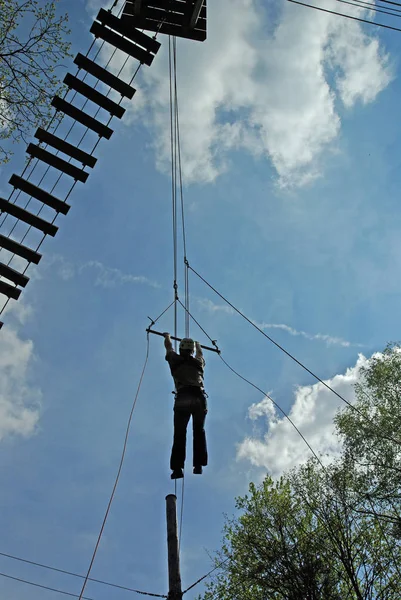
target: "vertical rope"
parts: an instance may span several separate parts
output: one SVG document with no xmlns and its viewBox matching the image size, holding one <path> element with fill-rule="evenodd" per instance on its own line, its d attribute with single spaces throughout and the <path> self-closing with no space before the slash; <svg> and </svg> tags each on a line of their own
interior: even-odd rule
<svg viewBox="0 0 401 600">
<path fill-rule="evenodd" d="M 180 135 L 179 114 L 178 89 L 177 82 L 177 56 L 176 37 L 173 40 L 173 65 L 174 87 L 174 117 L 175 135 L 178 163 L 177 161 L 178 171 L 178 181 L 180 192 L 181 220 L 183 244 L 184 262 L 184 275 L 185 297 L 184 302 L 187 310 L 185 313 L 185 336 L 190 337 L 190 319 L 188 314 L 189 308 L 189 272 L 187 262 L 187 249 L 185 225 L 184 200 L 182 170 L 181 145 Z"/>
<path fill-rule="evenodd" d="M 177 273 L 177 218 L 176 197 L 177 188 L 176 179 L 177 171 L 176 156 L 177 154 L 176 145 L 175 108 L 173 81 L 173 72 L 174 68 L 172 56 L 173 53 L 172 46 L 171 36 L 169 36 L 169 82 L 170 104 L 170 139 L 171 161 L 172 196 L 172 218 L 173 240 L 173 278 L 174 300 L 177 300 L 178 296 Z M 174 337 L 177 337 L 177 302 L 174 303 Z M 177 350 L 177 342 L 174 341 L 175 350 Z"/>
</svg>

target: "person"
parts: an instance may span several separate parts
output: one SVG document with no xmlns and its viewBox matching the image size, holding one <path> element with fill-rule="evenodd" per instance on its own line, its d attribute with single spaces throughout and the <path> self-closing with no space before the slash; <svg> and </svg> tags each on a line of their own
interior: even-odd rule
<svg viewBox="0 0 401 600">
<path fill-rule="evenodd" d="M 182 338 L 179 347 L 179 355 L 174 351 L 169 332 L 164 334 L 164 343 L 166 351 L 166 359 L 169 364 L 175 385 L 174 422 L 174 436 L 170 462 L 170 467 L 172 471 L 171 479 L 182 479 L 186 453 L 186 438 L 187 426 L 192 415 L 193 435 L 193 474 L 202 474 L 202 467 L 207 466 L 207 449 L 204 425 L 207 412 L 206 395 L 204 389 L 204 372 L 205 362 L 200 344 L 189 338 Z"/>
</svg>

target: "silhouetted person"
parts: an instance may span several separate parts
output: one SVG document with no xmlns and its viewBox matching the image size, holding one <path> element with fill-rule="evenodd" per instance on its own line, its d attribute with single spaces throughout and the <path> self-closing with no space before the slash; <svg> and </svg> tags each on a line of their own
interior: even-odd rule
<svg viewBox="0 0 401 600">
<path fill-rule="evenodd" d="M 175 479 L 182 478 L 186 452 L 186 439 L 187 425 L 192 415 L 193 433 L 193 474 L 202 474 L 202 467 L 207 465 L 207 450 L 204 426 L 207 410 L 206 396 L 203 382 L 205 362 L 200 344 L 189 338 L 185 338 L 181 340 L 178 354 L 174 351 L 169 333 L 164 333 L 166 353 L 166 359 L 169 364 L 176 388 L 174 410 L 174 437 L 170 463 L 172 471 L 171 478 Z"/>
</svg>

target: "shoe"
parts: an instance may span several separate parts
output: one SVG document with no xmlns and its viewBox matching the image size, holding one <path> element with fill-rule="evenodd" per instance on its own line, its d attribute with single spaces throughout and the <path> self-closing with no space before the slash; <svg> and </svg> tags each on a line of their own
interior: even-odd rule
<svg viewBox="0 0 401 600">
<path fill-rule="evenodd" d="M 175 469 L 171 474 L 171 479 L 179 479 L 184 477 L 183 470 L 181 469 Z"/>
<path fill-rule="evenodd" d="M 202 474 L 203 471 L 202 466 L 195 466 L 193 469 L 193 474 Z"/>
</svg>

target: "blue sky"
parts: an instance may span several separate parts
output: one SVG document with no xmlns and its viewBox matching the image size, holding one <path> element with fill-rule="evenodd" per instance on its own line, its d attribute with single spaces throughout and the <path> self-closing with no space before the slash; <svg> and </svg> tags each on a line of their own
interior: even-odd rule
<svg viewBox="0 0 401 600">
<path fill-rule="evenodd" d="M 400 92 L 399 74 L 400 36 L 285 3 L 265 3 L 254 0 L 220 0 L 209 7 L 209 38 L 204 44 L 178 41 L 178 73 L 189 263 L 276 340 L 349 399 L 359 369 L 371 355 L 399 336 L 401 242 L 399 234 Z M 98 163 L 86 183 L 75 186 L 69 216 L 60 218 L 57 237 L 45 240 L 41 265 L 30 270 L 31 280 L 18 303 L 9 305 L 0 339 L 0 470 L 3 492 L 0 499 L 1 551 L 81 573 L 87 569 L 118 465 L 127 420 L 145 357 L 147 316 L 156 317 L 172 300 L 171 186 L 168 171 L 168 88 L 166 39 L 151 68 L 143 69 L 136 85 L 138 91 L 122 122 L 114 122 L 115 134 L 97 148 Z M 182 576 L 184 589 L 211 568 L 210 554 L 219 547 L 224 514 L 234 512 L 234 498 L 267 472 L 276 475 L 308 458 L 304 444 L 258 392 L 236 379 L 215 355 L 207 355 L 206 379 L 209 403 L 207 426 L 210 462 L 202 477 L 186 476 L 182 544 Z M 172 387 L 161 338 L 151 337 L 149 362 L 134 417 L 123 472 L 92 575 L 146 591 L 167 593 L 164 496 L 174 490 L 168 467 L 172 430 Z M 191 275 L 191 310 L 234 368 L 270 394 L 288 412 L 317 451 L 334 453 L 339 449 L 330 423 L 340 401 L 225 306 L 205 285 Z M 60 11 L 70 11 L 73 51 L 85 53 L 91 42 L 89 27 L 102 1 L 60 0 Z M 74 593 L 80 592 L 80 581 L 1 558 L 0 571 Z M 11 600 L 55 595 L 0 578 L 0 590 Z M 24 147 L 18 148 L 10 164 L 1 168 L 1 192 L 8 195 L 8 176 L 23 169 Z M 85 594 L 95 599 L 124 597 L 130 594 L 90 583 Z M 158 325 L 159 330 L 173 330 L 171 310 Z M 192 336 L 209 343 L 193 325 Z M 189 600 L 202 590 L 202 585 L 187 594 Z M 180 334 L 184 333 L 184 315 L 180 315 Z M 182 275 L 179 296 L 184 299 Z"/>
</svg>

